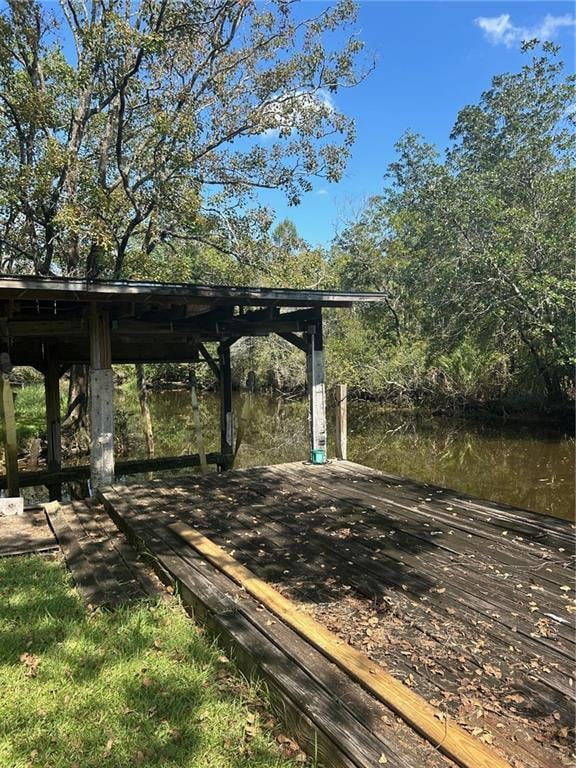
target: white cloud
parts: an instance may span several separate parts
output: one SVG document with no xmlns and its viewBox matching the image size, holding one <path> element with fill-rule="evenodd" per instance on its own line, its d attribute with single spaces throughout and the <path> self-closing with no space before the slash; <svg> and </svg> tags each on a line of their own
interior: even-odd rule
<svg viewBox="0 0 576 768">
<path fill-rule="evenodd" d="M 311 116 L 319 117 L 324 116 L 328 117 L 336 110 L 331 93 L 322 88 L 311 92 L 298 90 L 279 95 L 262 109 L 262 113 L 265 117 L 266 121 L 272 124 L 259 135 L 265 140 L 274 140 L 278 138 L 282 129 L 291 132 Z"/>
<path fill-rule="evenodd" d="M 568 14 L 560 16 L 554 16 L 547 14 L 541 22 L 533 27 L 517 26 L 512 22 L 510 14 L 501 14 L 500 16 L 490 17 L 477 17 L 474 22 L 483 30 L 488 40 L 494 45 L 501 44 L 511 47 L 516 44 L 528 39 L 550 40 L 554 38 L 560 28 L 575 26 L 576 18 Z"/>
<path fill-rule="evenodd" d="M 318 195 L 323 196 L 328 194 L 328 190 L 325 188 L 321 188 L 316 191 L 317 196 Z"/>
</svg>

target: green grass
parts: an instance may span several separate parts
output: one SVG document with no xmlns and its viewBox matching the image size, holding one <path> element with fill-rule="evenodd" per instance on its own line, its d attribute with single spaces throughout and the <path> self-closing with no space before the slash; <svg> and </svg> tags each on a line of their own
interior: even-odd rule
<svg viewBox="0 0 576 768">
<path fill-rule="evenodd" d="M 5 768 L 124 768 L 131 765 L 146 768 L 287 768 L 295 763 L 283 757 L 271 731 L 273 720 L 262 705 L 257 687 L 246 682 L 186 614 L 175 597 L 163 603 L 139 603 L 111 612 L 87 613 L 60 560 L 34 557 L 0 559 L 0 767 Z"/>
</svg>

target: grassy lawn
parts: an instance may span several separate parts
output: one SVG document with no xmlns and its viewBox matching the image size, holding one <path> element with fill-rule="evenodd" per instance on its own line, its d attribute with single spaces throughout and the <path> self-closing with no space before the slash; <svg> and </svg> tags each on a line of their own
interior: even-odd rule
<svg viewBox="0 0 576 768">
<path fill-rule="evenodd" d="M 113 612 L 98 612 L 88 615 L 60 560 L 34 557 L 0 559 L 0 767 L 5 768 L 124 768 L 135 765 L 144 768 L 287 768 L 295 763 L 282 755 L 296 752 L 295 745 L 273 730 L 273 719 L 259 703 L 257 689 L 235 673 L 233 666 L 201 633 L 174 598 L 164 603 L 135 604 Z"/>
</svg>

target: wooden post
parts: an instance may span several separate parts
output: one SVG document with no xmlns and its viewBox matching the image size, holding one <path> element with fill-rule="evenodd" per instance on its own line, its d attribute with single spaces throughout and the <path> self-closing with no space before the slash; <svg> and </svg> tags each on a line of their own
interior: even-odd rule
<svg viewBox="0 0 576 768">
<path fill-rule="evenodd" d="M 195 429 L 197 446 L 200 463 L 201 473 L 206 474 L 208 467 L 204 444 L 202 429 L 201 418 L 197 393 L 197 384 L 195 366 L 192 362 L 190 369 L 191 400 Z"/>
<path fill-rule="evenodd" d="M 55 356 L 53 348 L 49 345 L 46 349 L 46 365 L 44 373 L 47 437 L 47 468 L 49 472 L 59 472 L 61 468 L 61 424 L 60 401 L 60 377 L 59 362 Z M 48 486 L 50 500 L 59 500 L 61 496 L 61 483 L 55 483 Z"/>
<path fill-rule="evenodd" d="M 110 324 L 108 314 L 99 310 L 98 306 L 93 306 L 90 319 L 90 456 L 92 493 L 97 488 L 111 484 L 114 478 L 114 442 L 113 375 L 111 361 Z"/>
<path fill-rule="evenodd" d="M 7 482 L 7 493 L 9 497 L 15 497 L 19 496 L 19 485 L 17 455 L 17 444 L 16 425 L 13 394 L 8 374 L 0 371 L 0 405 L 3 425 Z"/>
<path fill-rule="evenodd" d="M 232 399 L 232 385 L 231 366 L 230 345 L 224 342 L 219 345 L 220 398 L 221 416 L 221 452 L 226 458 L 225 464 L 219 465 L 220 470 L 226 469 L 231 467 L 233 463 L 234 445 L 234 433 Z"/>
<path fill-rule="evenodd" d="M 347 460 L 347 384 L 340 384 L 335 386 L 336 412 L 336 455 L 339 460 Z"/>
<path fill-rule="evenodd" d="M 154 437 L 149 402 L 147 384 L 144 370 L 144 366 L 141 362 L 135 365 L 136 379 L 136 383 L 140 407 L 143 423 L 148 458 L 153 458 L 155 454 Z"/>
<path fill-rule="evenodd" d="M 325 384 L 323 338 L 321 317 L 317 322 L 309 326 L 306 334 L 307 346 L 307 380 L 309 403 L 310 452 L 319 451 L 324 451 L 325 458 L 327 443 Z"/>
</svg>

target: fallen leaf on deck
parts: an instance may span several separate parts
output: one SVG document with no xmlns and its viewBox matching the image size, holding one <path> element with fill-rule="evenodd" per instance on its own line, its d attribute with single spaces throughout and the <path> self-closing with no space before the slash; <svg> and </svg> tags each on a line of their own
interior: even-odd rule
<svg viewBox="0 0 576 768">
<path fill-rule="evenodd" d="M 511 694 L 505 697 L 505 700 L 520 704 L 524 702 L 525 701 L 524 697 L 519 694 L 515 693 L 517 694 Z"/>
<path fill-rule="evenodd" d="M 483 666 L 484 671 L 488 674 L 498 679 L 502 679 L 502 673 L 500 669 L 492 665 L 488 664 Z"/>
</svg>

